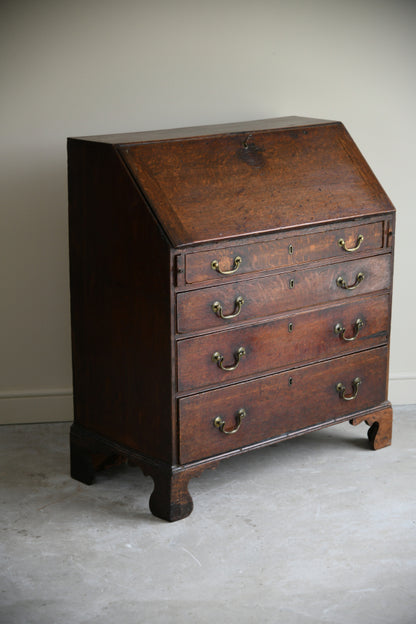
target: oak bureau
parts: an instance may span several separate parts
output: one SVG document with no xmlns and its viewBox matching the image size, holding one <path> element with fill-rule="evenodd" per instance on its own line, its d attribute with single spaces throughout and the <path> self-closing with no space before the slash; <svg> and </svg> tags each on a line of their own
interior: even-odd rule
<svg viewBox="0 0 416 624">
<path fill-rule="evenodd" d="M 70 271 L 74 402 L 74 423 L 71 429 L 71 475 L 89 485 L 100 468 L 125 461 L 138 466 L 155 481 L 149 507 L 154 515 L 172 521 L 187 517 L 194 505 L 187 488 L 189 480 L 227 457 L 347 420 L 355 425 L 365 420 L 371 447 L 377 449 L 391 444 L 392 409 L 387 394 L 395 209 L 341 122 L 293 117 L 232 124 L 68 139 Z"/>
</svg>

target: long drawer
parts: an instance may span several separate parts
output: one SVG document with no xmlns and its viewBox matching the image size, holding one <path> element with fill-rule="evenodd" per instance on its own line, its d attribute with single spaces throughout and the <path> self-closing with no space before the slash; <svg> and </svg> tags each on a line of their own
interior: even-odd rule
<svg viewBox="0 0 416 624">
<path fill-rule="evenodd" d="M 195 331 L 201 331 L 211 328 L 227 328 L 241 321 L 248 321 L 287 311 L 334 301 L 344 301 L 353 296 L 390 288 L 391 282 L 391 254 L 384 254 L 373 257 L 364 258 L 307 269 L 295 270 L 285 273 L 280 273 L 257 279 L 248 279 L 230 284 L 219 285 L 177 294 L 177 330 L 180 334 Z M 222 318 L 221 314 L 232 318 Z"/>
<path fill-rule="evenodd" d="M 327 308 L 299 312 L 255 325 L 182 340 L 177 342 L 178 362 L 178 392 L 227 383 L 254 375 L 289 367 L 328 357 L 332 357 L 353 351 L 377 346 L 386 342 L 389 329 L 389 296 L 385 294 L 371 297 L 361 298 L 350 301 L 346 304 L 338 304 Z"/>
<path fill-rule="evenodd" d="M 220 247 L 214 250 L 189 253 L 186 257 L 185 270 L 186 282 L 190 284 L 218 279 L 227 280 L 234 274 L 238 275 L 261 271 L 272 270 L 287 266 L 295 265 L 327 258 L 343 258 L 353 253 L 359 253 L 382 248 L 383 244 L 383 220 L 375 223 L 368 223 L 359 225 L 347 224 L 338 229 L 310 233 L 289 235 L 272 240 L 253 243 Z"/>
<path fill-rule="evenodd" d="M 179 400 L 179 434 L 180 462 L 183 464 L 219 454 L 338 419 L 379 405 L 386 400 L 387 384 L 387 346 L 374 349 L 311 365 L 248 382 L 206 392 Z M 226 433 L 238 428 L 232 435 Z"/>
</svg>

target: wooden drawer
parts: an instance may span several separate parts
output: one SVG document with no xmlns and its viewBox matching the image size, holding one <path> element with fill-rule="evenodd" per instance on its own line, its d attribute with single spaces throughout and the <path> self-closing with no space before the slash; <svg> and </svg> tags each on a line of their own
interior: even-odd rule
<svg viewBox="0 0 416 624">
<path fill-rule="evenodd" d="M 374 297 L 358 298 L 345 304 L 294 313 L 268 322 L 178 341 L 177 347 L 178 359 L 178 391 L 182 392 L 215 385 L 226 384 L 240 379 L 313 361 L 379 345 L 387 341 L 389 329 L 389 296 L 387 294 Z M 224 359 L 220 362 L 212 358 L 214 353 L 220 354 Z M 335 332 L 335 327 L 340 325 L 345 330 L 343 339 L 342 332 L 338 327 L 339 334 Z M 227 368 L 236 366 L 235 370 L 223 370 L 219 364 Z M 238 356 L 238 350 L 244 348 L 244 354 Z"/>
<path fill-rule="evenodd" d="M 184 464 L 277 437 L 339 419 L 381 404 L 386 398 L 387 374 L 387 346 L 374 349 L 266 377 L 262 379 L 207 392 L 179 400 L 179 430 L 180 462 Z M 225 430 L 235 428 L 236 416 L 240 409 L 246 410 L 238 431 L 232 435 L 227 435 L 215 426 L 214 422 L 217 417 L 225 421 Z M 346 397 L 353 395 L 353 382 L 357 377 L 361 380 L 356 398 L 344 401 L 337 389 L 337 384 L 344 384 Z"/>
<path fill-rule="evenodd" d="M 220 279 L 224 281 L 230 280 L 234 275 L 239 275 L 262 271 L 269 271 L 288 266 L 296 265 L 327 258 L 344 258 L 353 254 L 365 252 L 382 248 L 383 244 L 383 221 L 357 225 L 346 225 L 342 228 L 305 234 L 280 237 L 274 240 L 263 242 L 243 244 L 226 247 L 220 247 L 214 250 L 186 254 L 185 271 L 185 277 L 188 284 L 215 280 Z M 343 240 L 347 249 L 356 247 L 358 241 L 359 249 L 353 252 L 348 252 L 340 246 L 339 240 Z M 234 271 L 230 274 L 222 274 L 217 271 Z M 213 262 L 218 262 L 218 270 L 212 267 Z M 359 237 L 363 237 L 361 243 Z"/>
<path fill-rule="evenodd" d="M 230 284 L 219 285 L 177 294 L 177 333 L 184 333 L 214 328 L 227 328 L 242 321 L 248 321 L 322 303 L 340 300 L 344 301 L 354 296 L 386 289 L 391 286 L 391 254 L 384 254 L 373 257 L 364 258 L 308 269 L 294 270 L 289 272 L 266 276 L 262 278 L 244 280 Z M 337 283 L 338 277 L 342 277 L 348 286 L 353 286 L 359 273 L 364 273 L 364 280 L 351 290 L 341 288 Z M 224 316 L 239 312 L 233 319 L 222 319 L 213 309 L 214 302 L 220 302 Z M 237 301 L 240 296 L 244 301 L 240 310 Z"/>
</svg>

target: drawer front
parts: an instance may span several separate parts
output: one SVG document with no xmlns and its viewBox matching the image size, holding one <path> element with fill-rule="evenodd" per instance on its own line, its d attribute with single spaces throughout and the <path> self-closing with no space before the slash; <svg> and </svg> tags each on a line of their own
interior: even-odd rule
<svg viewBox="0 0 416 624">
<path fill-rule="evenodd" d="M 361 225 L 349 225 L 339 229 L 280 238 L 272 241 L 244 244 L 209 251 L 190 253 L 186 255 L 185 270 L 186 282 L 190 284 L 220 279 L 226 281 L 237 275 L 261 271 L 267 271 L 327 258 L 344 258 L 358 253 L 381 249 L 383 245 L 383 221 Z"/>
<path fill-rule="evenodd" d="M 387 382 L 387 347 L 374 349 L 266 377 L 262 379 L 207 392 L 179 400 L 179 432 L 180 462 L 183 464 L 237 449 L 269 439 L 346 417 L 363 410 L 375 407 L 386 400 Z M 225 422 L 224 430 L 232 430 L 240 420 L 240 427 L 232 436 L 221 431 L 221 421 Z M 346 398 L 357 395 L 349 401 L 342 398 L 343 391 Z M 239 416 L 240 410 L 244 410 L 244 417 Z M 358 377 L 361 383 L 353 385 Z M 339 388 L 338 383 L 346 389 Z M 217 417 L 220 422 L 215 425 Z"/>
<path fill-rule="evenodd" d="M 214 328 L 228 328 L 241 321 L 248 321 L 288 311 L 339 300 L 344 301 L 351 297 L 390 288 L 391 282 L 391 254 L 385 254 L 370 258 L 363 258 L 310 269 L 295 270 L 287 273 L 272 275 L 256 279 L 249 279 L 226 285 L 219 285 L 177 294 L 177 333 L 184 333 Z M 342 278 L 349 289 L 343 288 L 337 278 Z M 219 315 L 218 307 L 214 309 L 216 302 L 222 307 Z M 365 278 L 360 282 L 358 277 L 361 272 Z M 221 318 L 220 313 L 224 316 L 233 316 L 227 319 Z"/>
<path fill-rule="evenodd" d="M 357 298 L 346 303 L 312 311 L 295 313 L 289 316 L 247 327 L 235 329 L 178 341 L 177 345 L 178 359 L 178 391 L 181 392 L 215 385 L 226 384 L 244 378 L 350 352 L 377 346 L 386 342 L 389 329 L 389 296 L 385 294 L 364 298 Z"/>
</svg>

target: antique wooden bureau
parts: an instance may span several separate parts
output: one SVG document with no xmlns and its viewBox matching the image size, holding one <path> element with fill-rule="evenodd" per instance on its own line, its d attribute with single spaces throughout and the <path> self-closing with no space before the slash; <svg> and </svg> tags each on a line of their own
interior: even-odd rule
<svg viewBox="0 0 416 624">
<path fill-rule="evenodd" d="M 97 469 L 122 461 L 138 465 L 155 481 L 149 509 L 157 516 L 174 522 L 192 512 L 193 502 L 188 490 L 188 481 L 222 459 L 349 419 L 353 425 L 366 420 L 371 447 L 376 449 L 391 444 L 392 411 L 387 390 L 395 210 L 343 125 L 338 122 L 292 117 L 251 122 L 68 140 L 70 269 L 74 398 L 74 423 L 71 429 L 71 475 L 90 485 Z"/>
</svg>

